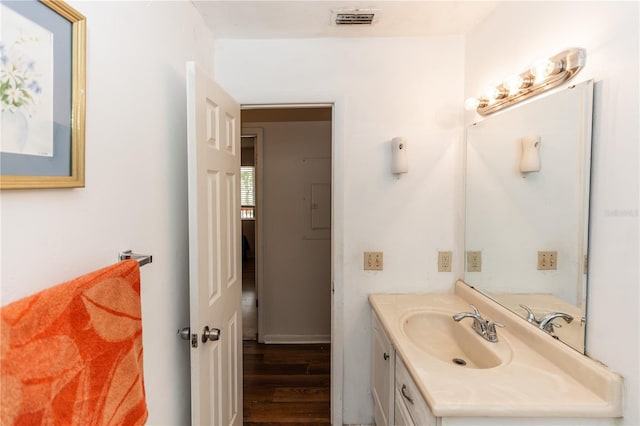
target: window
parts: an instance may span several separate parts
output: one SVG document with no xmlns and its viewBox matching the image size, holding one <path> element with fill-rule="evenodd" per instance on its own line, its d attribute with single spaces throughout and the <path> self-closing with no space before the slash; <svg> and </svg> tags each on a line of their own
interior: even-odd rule
<svg viewBox="0 0 640 426">
<path fill-rule="evenodd" d="M 240 175 L 241 179 L 241 219 L 255 219 L 255 167 L 251 166 L 241 166 L 241 171 Z"/>
</svg>

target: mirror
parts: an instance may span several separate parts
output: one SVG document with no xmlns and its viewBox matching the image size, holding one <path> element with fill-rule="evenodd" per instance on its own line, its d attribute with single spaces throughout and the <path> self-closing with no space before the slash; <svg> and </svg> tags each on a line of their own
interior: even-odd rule
<svg viewBox="0 0 640 426">
<path fill-rule="evenodd" d="M 586 322 L 588 221 L 593 84 L 590 80 L 514 108 L 503 111 L 471 125 L 467 130 L 466 151 L 465 282 L 577 350 L 583 353 Z"/>
</svg>

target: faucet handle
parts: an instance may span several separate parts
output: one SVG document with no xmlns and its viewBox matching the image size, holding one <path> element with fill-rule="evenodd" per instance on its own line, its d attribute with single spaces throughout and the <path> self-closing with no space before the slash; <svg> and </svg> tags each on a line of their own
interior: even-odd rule
<svg viewBox="0 0 640 426">
<path fill-rule="evenodd" d="M 495 322 L 490 320 L 487 320 L 487 327 L 488 331 L 495 333 L 495 327 L 505 328 L 505 325 L 499 322 Z"/>
<path fill-rule="evenodd" d="M 472 304 L 470 304 L 470 306 L 473 310 L 475 314 L 479 317 L 481 317 L 480 313 L 476 306 Z"/>
<path fill-rule="evenodd" d="M 498 337 L 496 329 L 496 325 L 498 327 L 505 328 L 504 324 L 497 322 L 492 321 L 487 319 L 486 324 L 486 331 L 487 329 L 486 338 L 491 342 L 498 342 Z"/>
<path fill-rule="evenodd" d="M 549 333 L 553 334 L 555 330 L 555 328 L 562 328 L 562 325 L 554 321 L 549 321 L 541 328 Z"/>
<path fill-rule="evenodd" d="M 531 323 L 537 323 L 535 316 L 535 315 L 531 309 L 527 306 L 523 304 L 519 304 L 519 306 L 527 311 L 527 316 L 526 320 Z"/>
</svg>

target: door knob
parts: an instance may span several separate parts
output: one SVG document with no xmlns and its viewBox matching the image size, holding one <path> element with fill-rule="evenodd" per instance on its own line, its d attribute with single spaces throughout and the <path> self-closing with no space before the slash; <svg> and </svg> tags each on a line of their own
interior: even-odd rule
<svg viewBox="0 0 640 426">
<path fill-rule="evenodd" d="M 178 333 L 179 337 L 184 340 L 190 340 L 190 327 L 184 327 L 180 329 L 179 328 Z"/>
<path fill-rule="evenodd" d="M 211 341 L 215 341 L 219 340 L 221 334 L 219 329 L 213 328 L 211 329 L 207 326 L 205 326 L 203 330 L 202 337 L 202 342 L 206 344 L 207 340 Z"/>
<path fill-rule="evenodd" d="M 190 327 L 184 327 L 180 329 L 179 329 L 177 334 L 180 338 L 184 340 L 191 341 L 191 347 L 193 348 L 197 348 L 198 346 L 198 334 L 196 333 L 190 334 Z"/>
</svg>

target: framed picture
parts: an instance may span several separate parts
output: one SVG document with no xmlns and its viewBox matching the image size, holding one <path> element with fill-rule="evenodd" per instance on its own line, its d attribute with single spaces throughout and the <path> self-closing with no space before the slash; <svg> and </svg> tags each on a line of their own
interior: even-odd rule
<svg viewBox="0 0 640 426">
<path fill-rule="evenodd" d="M 0 189 L 55 188 L 84 187 L 86 27 L 86 18 L 61 0 L 17 1 L 3 0 L 0 7 Z"/>
</svg>

